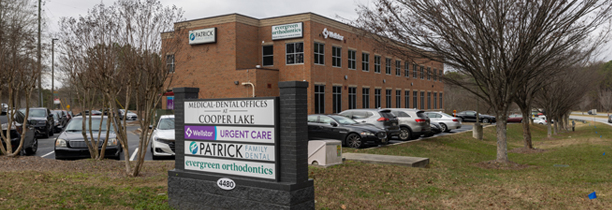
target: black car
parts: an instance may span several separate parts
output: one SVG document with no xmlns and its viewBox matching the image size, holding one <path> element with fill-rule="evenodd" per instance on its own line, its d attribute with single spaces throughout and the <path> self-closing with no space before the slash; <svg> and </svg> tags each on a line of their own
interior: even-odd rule
<svg viewBox="0 0 612 210">
<path fill-rule="evenodd" d="M 28 120 L 36 130 L 36 134 L 41 136 L 44 138 L 48 138 L 54 134 L 53 128 L 54 126 L 54 122 L 53 115 L 49 109 L 42 107 L 44 108 L 30 108 L 28 115 Z M 26 110 L 27 109 L 23 108 L 19 110 L 19 111 L 25 114 Z"/>
<path fill-rule="evenodd" d="M 442 127 L 437 123 L 430 123 L 430 125 L 431 129 L 426 133 L 424 135 L 425 137 L 429 137 L 443 132 Z"/>
<path fill-rule="evenodd" d="M 371 124 L 361 124 L 349 118 L 338 115 L 323 115 L 317 114 L 308 116 L 308 136 L 310 140 L 319 140 L 317 139 L 326 140 L 333 139 L 342 141 L 342 144 L 354 148 L 360 148 L 368 144 L 372 144 L 376 145 L 383 144 L 387 144 L 388 142 L 386 131 Z"/>
<path fill-rule="evenodd" d="M 0 123 L 2 126 L 2 131 L 5 137 L 7 137 L 10 132 L 11 145 L 13 153 L 18 147 L 23 133 L 23 127 L 25 124 L 25 136 L 23 146 L 22 148 L 26 155 L 31 155 L 36 153 L 38 146 L 38 141 L 36 137 L 35 132 L 31 125 L 25 120 L 25 115 L 20 112 L 8 112 L 11 113 L 15 113 L 13 124 L 9 129 L 8 122 L 10 115 L 7 115 L 7 112 L 2 112 L 0 115 Z M 3 138 L 1 141 L 4 148 L 6 148 L 6 143 Z"/>
<path fill-rule="evenodd" d="M 89 120 L 85 117 L 80 116 L 78 117 L 74 117 L 55 141 L 54 150 L 56 159 L 67 159 L 90 158 L 90 153 L 87 145 L 83 138 L 82 132 L 83 128 L 82 122 L 84 118 L 87 122 L 85 124 L 86 135 L 90 141 L 91 139 L 89 128 Z M 101 150 L 106 137 L 108 117 L 92 116 L 92 124 L 91 126 L 94 139 L 98 141 L 98 150 Z M 108 141 L 105 152 L 105 157 L 119 160 L 121 156 L 122 148 L 111 126 L 111 131 L 109 131 Z M 100 135 L 100 139 L 98 139 L 98 135 Z M 101 129 L 99 129 L 102 124 Z"/>
<path fill-rule="evenodd" d="M 461 119 L 462 122 L 476 122 L 476 111 L 464 111 L 457 113 L 456 117 Z M 480 114 L 479 115 L 479 121 L 485 123 L 495 123 L 496 121 L 495 117 L 490 115 Z"/>
<path fill-rule="evenodd" d="M 66 126 L 69 120 L 69 116 L 67 114 L 64 110 L 51 110 L 54 115 L 57 115 L 59 120 L 62 127 Z"/>
</svg>

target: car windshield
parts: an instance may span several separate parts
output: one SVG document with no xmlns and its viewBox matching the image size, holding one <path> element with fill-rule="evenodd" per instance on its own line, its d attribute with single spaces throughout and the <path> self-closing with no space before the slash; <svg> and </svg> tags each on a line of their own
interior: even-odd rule
<svg viewBox="0 0 612 210">
<path fill-rule="evenodd" d="M 73 118 L 70 122 L 66 127 L 66 132 L 81 132 L 83 129 L 82 121 L 83 123 L 83 118 Z M 106 131 L 108 119 L 101 120 L 103 119 L 101 118 L 92 118 L 91 127 L 92 127 L 92 131 L 98 131 L 100 128 L 100 124 L 102 124 L 101 131 Z M 85 126 L 85 128 L 88 132 L 89 128 L 89 120 L 86 119 Z M 111 131 L 114 131 L 112 124 L 111 126 Z"/>
<path fill-rule="evenodd" d="M 44 109 L 30 109 L 29 112 L 29 117 L 46 117 L 46 110 Z M 21 112 L 25 114 L 26 110 L 27 109 L 20 109 Z"/>
<path fill-rule="evenodd" d="M 175 129 L 175 123 L 174 125 L 175 119 L 173 118 L 162 118 L 159 123 L 158 125 L 158 129 L 161 130 L 171 130 Z"/>
<path fill-rule="evenodd" d="M 332 118 L 342 125 L 345 125 L 356 124 L 357 122 L 349 118 L 343 116 L 331 115 L 333 116 L 329 116 Z"/>
</svg>

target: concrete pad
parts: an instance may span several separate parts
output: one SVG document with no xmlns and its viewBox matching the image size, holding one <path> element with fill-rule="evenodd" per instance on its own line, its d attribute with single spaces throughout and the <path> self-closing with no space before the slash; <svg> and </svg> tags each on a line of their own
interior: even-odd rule
<svg viewBox="0 0 612 210">
<path fill-rule="evenodd" d="M 398 165 L 412 167 L 426 167 L 429 162 L 429 158 L 414 157 L 402 156 L 380 155 L 373 154 L 353 153 L 343 153 L 341 156 L 347 160 L 361 161 L 360 162 L 379 164 L 385 164 Z"/>
</svg>

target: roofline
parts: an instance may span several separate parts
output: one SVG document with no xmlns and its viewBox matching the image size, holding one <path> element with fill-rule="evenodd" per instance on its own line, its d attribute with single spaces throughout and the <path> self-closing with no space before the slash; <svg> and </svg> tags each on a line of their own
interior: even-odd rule
<svg viewBox="0 0 612 210">
<path fill-rule="evenodd" d="M 298 13 L 283 15 L 276 16 L 263 18 L 257 18 L 250 16 L 238 13 L 231 13 L 225 14 L 206 17 L 201 18 L 193 19 L 177 22 L 174 23 L 176 24 L 185 23 L 195 21 L 209 19 L 222 17 L 235 15 L 244 17 L 260 21 L 262 20 L 266 20 L 280 18 L 295 16 L 304 15 L 312 15 L 327 19 L 350 27 L 354 28 L 353 26 L 331 18 L 315 13 L 311 12 L 310 12 L 305 12 L 301 13 Z"/>
</svg>

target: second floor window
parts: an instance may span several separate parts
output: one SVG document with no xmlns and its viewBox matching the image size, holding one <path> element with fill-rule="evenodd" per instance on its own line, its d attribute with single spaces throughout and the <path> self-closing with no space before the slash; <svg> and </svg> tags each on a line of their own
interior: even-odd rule
<svg viewBox="0 0 612 210">
<path fill-rule="evenodd" d="M 391 74 L 391 59 L 387 58 L 386 59 L 386 74 L 389 75 Z"/>
<path fill-rule="evenodd" d="M 380 73 L 381 71 L 381 66 L 379 65 L 381 65 L 380 61 L 381 63 L 381 58 L 382 57 L 378 56 L 373 57 L 375 58 L 375 67 L 374 72 L 376 73 Z"/>
<path fill-rule="evenodd" d="M 175 72 L 175 59 L 174 55 L 167 55 L 166 60 L 166 65 L 168 72 L 172 73 Z"/>
<path fill-rule="evenodd" d="M 413 78 L 417 78 L 417 74 L 418 66 L 419 65 L 415 64 L 413 66 Z"/>
<path fill-rule="evenodd" d="M 356 51 L 352 50 L 348 50 L 348 69 L 356 69 Z"/>
<path fill-rule="evenodd" d="M 263 59 L 262 64 L 264 66 L 270 66 L 274 65 L 273 56 L 273 45 L 269 45 L 267 46 L 263 46 L 262 49 L 262 55 Z"/>
<path fill-rule="evenodd" d="M 297 43 L 287 43 L 286 46 L 286 64 L 304 64 L 303 43 L 301 42 Z"/>
<path fill-rule="evenodd" d="M 407 63 L 409 62 L 405 62 L 404 69 L 405 67 L 405 77 L 409 77 L 408 78 L 410 77 L 409 70 L 409 66 L 411 66 Z"/>
<path fill-rule="evenodd" d="M 362 53 L 362 70 L 365 71 L 369 71 L 369 54 L 365 53 Z"/>
<path fill-rule="evenodd" d="M 396 76 L 401 76 L 401 62 L 402 61 L 396 60 L 395 64 L 396 70 Z"/>
<path fill-rule="evenodd" d="M 324 54 L 324 44 L 315 42 L 314 45 L 314 62 L 315 64 L 319 64 L 324 65 L 325 61 Z"/>
<path fill-rule="evenodd" d="M 333 46 L 332 49 L 332 66 L 335 67 L 341 67 L 341 49 L 342 48 Z"/>
</svg>

